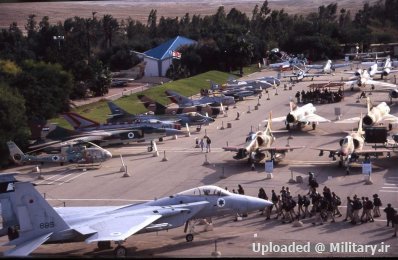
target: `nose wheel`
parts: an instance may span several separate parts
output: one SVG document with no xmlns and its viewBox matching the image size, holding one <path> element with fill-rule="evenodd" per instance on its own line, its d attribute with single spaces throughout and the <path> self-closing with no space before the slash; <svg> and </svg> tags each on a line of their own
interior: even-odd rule
<svg viewBox="0 0 398 260">
<path fill-rule="evenodd" d="M 186 237 L 186 241 L 188 242 L 192 242 L 194 238 L 193 234 L 187 234 Z"/>
<path fill-rule="evenodd" d="M 127 249 L 123 246 L 120 245 L 116 247 L 114 251 L 115 258 L 116 257 L 126 257 L 127 255 Z"/>
</svg>

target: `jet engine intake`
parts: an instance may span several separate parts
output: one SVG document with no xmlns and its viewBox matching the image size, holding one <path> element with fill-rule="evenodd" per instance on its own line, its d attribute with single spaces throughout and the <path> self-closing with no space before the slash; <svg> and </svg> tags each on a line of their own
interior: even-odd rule
<svg viewBox="0 0 398 260">
<path fill-rule="evenodd" d="M 355 150 L 356 148 L 357 150 L 360 146 L 360 142 L 356 139 L 354 137 L 353 141 Z"/>
<path fill-rule="evenodd" d="M 286 118 L 286 121 L 289 123 L 294 123 L 296 120 L 295 116 L 290 113 L 289 113 Z"/>
<path fill-rule="evenodd" d="M 370 126 L 375 122 L 374 117 L 370 115 L 367 115 L 363 117 L 363 124 L 369 126 Z"/>
<path fill-rule="evenodd" d="M 239 149 L 237 153 L 233 158 L 239 160 L 237 159 L 242 159 L 247 157 L 248 155 L 248 153 L 246 149 L 242 148 L 240 149 Z"/>
<path fill-rule="evenodd" d="M 391 90 L 389 94 L 390 97 L 393 98 L 398 98 L 398 90 Z"/>
</svg>

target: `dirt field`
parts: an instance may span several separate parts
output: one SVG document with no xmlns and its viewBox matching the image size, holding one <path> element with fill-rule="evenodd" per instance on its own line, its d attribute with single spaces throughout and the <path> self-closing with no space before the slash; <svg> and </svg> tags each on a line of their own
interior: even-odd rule
<svg viewBox="0 0 398 260">
<path fill-rule="evenodd" d="M 126 0 L 122 1 L 117 1 L 64 2 L 14 3 L 6 3 L 0 4 L 0 28 L 8 28 L 11 23 L 16 21 L 23 30 L 29 15 L 34 13 L 37 17 L 38 22 L 44 16 L 49 16 L 51 24 L 59 21 L 63 21 L 67 18 L 76 16 L 83 17 L 92 17 L 92 13 L 95 12 L 97 17 L 101 17 L 106 14 L 110 14 L 114 17 L 120 20 L 130 17 L 135 20 L 138 20 L 146 24 L 149 12 L 153 9 L 157 10 L 158 20 L 161 16 L 170 17 L 180 17 L 184 15 L 188 12 L 191 16 L 194 14 L 207 15 L 215 13 L 220 4 L 224 6 L 227 13 L 234 7 L 241 11 L 245 12 L 250 18 L 252 10 L 257 3 L 260 7 L 264 1 L 244 0 L 185 0 Z M 279 10 L 283 8 L 287 13 L 308 13 L 316 10 L 321 4 L 326 5 L 337 1 L 323 0 L 269 0 L 269 8 Z M 352 10 L 356 10 L 363 7 L 364 2 L 374 3 L 378 0 L 338 0 L 338 7 Z"/>
</svg>

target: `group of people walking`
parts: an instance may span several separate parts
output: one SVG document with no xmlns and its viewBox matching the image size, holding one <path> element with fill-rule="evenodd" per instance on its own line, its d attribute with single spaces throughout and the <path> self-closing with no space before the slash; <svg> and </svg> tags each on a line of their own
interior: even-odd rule
<svg viewBox="0 0 398 260">
<path fill-rule="evenodd" d="M 275 215 L 274 219 L 281 219 L 283 223 L 291 222 L 302 219 L 313 217 L 312 224 L 314 225 L 318 224 L 322 225 L 330 219 L 332 224 L 335 222 L 335 218 L 343 216 L 339 208 L 342 204 L 341 198 L 327 186 L 324 186 L 322 192 L 318 192 L 317 189 L 319 186 L 313 173 L 309 172 L 309 192 L 304 195 L 298 194 L 296 199 L 292 196 L 289 187 L 283 186 L 277 195 L 274 189 L 271 192 L 271 197 L 268 197 L 264 188 L 259 188 L 258 197 L 262 199 L 271 201 L 273 205 L 262 210 L 260 214 L 265 216 L 267 220 L 271 219 L 271 214 Z M 349 221 L 354 225 L 361 223 L 374 222 L 374 218 L 381 217 L 380 208 L 384 205 L 377 194 L 373 194 L 372 199 L 368 197 L 360 197 L 356 195 L 347 197 L 346 215 L 343 221 Z M 390 203 L 383 211 L 386 213 L 388 227 L 391 221 L 394 232 L 394 237 L 397 237 L 398 225 L 398 216 L 397 212 Z M 237 191 L 233 190 L 232 193 L 245 194 L 243 187 L 239 183 Z"/>
</svg>

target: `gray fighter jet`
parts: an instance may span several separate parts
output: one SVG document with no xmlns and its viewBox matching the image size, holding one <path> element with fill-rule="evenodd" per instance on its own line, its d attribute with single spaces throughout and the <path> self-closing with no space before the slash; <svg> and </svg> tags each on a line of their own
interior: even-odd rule
<svg viewBox="0 0 398 260">
<path fill-rule="evenodd" d="M 121 244 L 133 234 L 166 230 L 179 227 L 196 219 L 201 219 L 209 217 L 230 214 L 244 214 L 248 212 L 262 210 L 266 207 L 271 206 L 272 202 L 255 197 L 231 193 L 221 188 L 214 186 L 203 186 L 184 191 L 170 196 L 143 203 L 120 206 L 72 207 L 51 207 L 30 182 L 17 182 L 8 175 L 2 174 L 0 178 L 0 200 L 2 207 L 3 228 L 0 233 L 4 235 L 8 233 L 10 241 L 2 245 L 14 245 L 15 247 L 4 252 L 4 256 L 26 256 L 44 243 L 62 243 L 84 241 L 88 243 L 97 242 L 100 249 L 109 248 L 112 241 L 118 244 L 114 251 L 116 256 L 126 256 L 128 250 Z M 191 231 L 186 237 L 187 241 L 193 241 L 193 235 Z"/>
<path fill-rule="evenodd" d="M 187 124 L 190 126 L 196 126 L 207 125 L 215 121 L 213 118 L 206 116 L 196 112 L 184 113 L 172 115 L 153 115 L 149 114 L 145 115 L 138 115 L 132 114 L 124 110 L 113 102 L 109 101 L 107 104 L 111 112 L 110 116 L 107 120 L 108 123 L 120 122 L 132 120 L 144 121 L 155 122 L 162 122 L 172 124 L 176 124 L 178 123 L 184 126 Z"/>
</svg>

